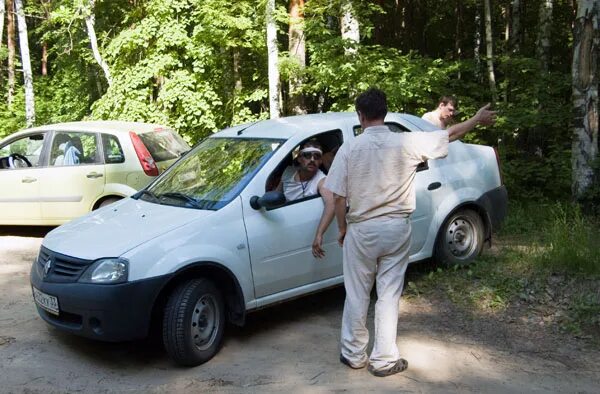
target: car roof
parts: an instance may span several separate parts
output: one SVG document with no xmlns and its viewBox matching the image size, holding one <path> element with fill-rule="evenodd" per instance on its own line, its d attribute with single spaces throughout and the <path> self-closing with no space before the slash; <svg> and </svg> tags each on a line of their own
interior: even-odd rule
<svg viewBox="0 0 600 394">
<path fill-rule="evenodd" d="M 97 132 L 128 133 L 134 131 L 139 134 L 164 129 L 171 129 L 163 125 L 138 122 L 100 120 L 96 121 L 83 121 L 59 123 L 40 126 L 23 130 L 9 135 L 11 137 L 17 136 L 23 134 L 40 131 L 58 130 L 63 131 L 82 131 Z"/>
<path fill-rule="evenodd" d="M 356 113 L 325 113 L 293 116 L 259 121 L 236 126 L 225 129 L 213 135 L 215 137 L 267 138 L 279 138 L 288 139 L 293 136 L 300 134 L 312 135 L 316 131 L 326 131 L 338 129 L 349 122 L 358 122 Z"/>
<path fill-rule="evenodd" d="M 335 130 L 348 125 L 353 126 L 358 125 L 358 118 L 356 112 L 333 112 L 326 113 L 292 116 L 266 120 L 234 126 L 215 133 L 212 137 L 262 138 L 277 138 L 288 139 L 293 136 L 308 137 L 318 132 L 322 132 Z M 399 121 L 411 129 L 422 128 L 420 123 L 421 119 L 413 115 L 398 113 L 389 113 L 386 117 L 386 121 Z"/>
</svg>

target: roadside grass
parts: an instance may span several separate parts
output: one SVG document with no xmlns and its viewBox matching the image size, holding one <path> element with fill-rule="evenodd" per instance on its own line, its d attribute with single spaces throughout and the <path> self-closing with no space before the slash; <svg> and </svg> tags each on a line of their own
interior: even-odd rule
<svg viewBox="0 0 600 394">
<path fill-rule="evenodd" d="M 600 345 L 600 224 L 597 218 L 583 216 L 578 208 L 568 203 L 541 204 L 537 203 L 512 203 L 502 229 L 494 238 L 494 246 L 486 251 L 473 263 L 466 267 L 436 267 L 426 264 L 417 275 L 410 275 L 405 294 L 409 297 L 425 295 L 440 292 L 456 306 L 475 316 L 490 315 L 502 321 L 526 321 L 555 329 L 559 332 L 588 339 Z"/>
</svg>

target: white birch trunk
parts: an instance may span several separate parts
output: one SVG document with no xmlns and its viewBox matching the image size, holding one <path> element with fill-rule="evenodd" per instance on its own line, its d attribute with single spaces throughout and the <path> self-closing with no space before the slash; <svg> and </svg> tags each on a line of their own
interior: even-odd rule
<svg viewBox="0 0 600 394">
<path fill-rule="evenodd" d="M 351 41 L 355 43 L 360 43 L 360 32 L 359 23 L 355 16 L 351 0 L 346 0 L 342 6 L 341 33 L 342 39 Z M 355 53 L 355 48 L 346 48 L 346 54 Z"/>
<path fill-rule="evenodd" d="M 511 18 L 510 45 L 513 53 L 518 53 L 520 50 L 521 25 L 520 21 L 521 13 L 521 5 L 520 0 L 512 0 Z"/>
<path fill-rule="evenodd" d="M 490 89 L 492 96 L 492 101 L 495 103 L 497 100 L 497 96 L 495 76 L 493 60 L 493 41 L 491 21 L 491 13 L 490 0 L 484 0 L 485 18 L 486 51 L 487 65 L 489 83 Z"/>
<path fill-rule="evenodd" d="M 266 5 L 266 24 L 268 60 L 269 99 L 270 118 L 280 118 L 279 82 L 278 58 L 277 33 L 276 23 L 274 19 L 275 5 L 275 0 L 267 0 Z"/>
<path fill-rule="evenodd" d="M 4 27 L 5 11 L 6 11 L 5 7 L 6 5 L 4 1 L 2 0 L 0 0 L 0 48 L 2 43 L 3 37 L 3 31 Z"/>
<path fill-rule="evenodd" d="M 112 80 L 109 68 L 107 63 L 105 62 L 100 53 L 98 47 L 97 39 L 95 31 L 95 15 L 94 11 L 95 5 L 95 0 L 88 0 L 88 8 L 85 12 L 85 21 L 87 32 L 94 58 L 99 65 L 102 69 L 104 73 L 106 79 L 109 86 L 112 84 Z"/>
<path fill-rule="evenodd" d="M 572 149 L 572 193 L 575 198 L 581 198 L 592 184 L 594 176 L 593 163 L 598 156 L 598 115 L 598 82 L 598 64 L 600 48 L 600 0 L 579 0 L 577 14 L 573 30 L 574 47 L 572 67 L 573 108 L 574 112 L 574 135 Z"/>
<path fill-rule="evenodd" d="M 548 71 L 550 54 L 552 18 L 553 2 L 552 0 L 543 0 L 540 5 L 539 14 L 539 28 L 537 40 L 537 55 L 540 61 L 542 70 Z"/>
<path fill-rule="evenodd" d="M 34 95 L 33 80 L 28 41 L 27 28 L 22 0 L 15 0 L 15 8 L 17 16 L 17 21 L 19 36 L 19 40 L 21 56 L 21 60 L 23 69 L 25 96 L 25 105 L 26 123 L 27 127 L 32 127 L 35 123 L 35 110 Z"/>
</svg>

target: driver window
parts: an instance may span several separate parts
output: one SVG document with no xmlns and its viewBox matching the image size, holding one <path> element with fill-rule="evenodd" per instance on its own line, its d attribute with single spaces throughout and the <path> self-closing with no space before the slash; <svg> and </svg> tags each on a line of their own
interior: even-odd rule
<svg viewBox="0 0 600 394">
<path fill-rule="evenodd" d="M 343 141 L 342 132 L 338 130 L 328 132 L 316 135 L 303 141 L 292 149 L 285 159 L 280 163 L 269 177 L 266 184 L 265 191 L 279 190 L 286 196 L 287 204 L 314 198 L 319 196 L 318 185 L 321 179 L 325 177 L 337 152 Z"/>
<path fill-rule="evenodd" d="M 30 163 L 32 167 L 36 167 L 40 165 L 40 158 L 44 142 L 44 138 L 45 134 L 42 133 L 38 134 L 32 134 L 14 141 L 0 148 L 0 168 L 9 168 L 9 158 L 12 155 L 18 155 L 25 158 Z M 21 161 L 18 156 L 13 156 L 16 160 Z M 26 162 L 21 166 L 29 166 Z"/>
</svg>

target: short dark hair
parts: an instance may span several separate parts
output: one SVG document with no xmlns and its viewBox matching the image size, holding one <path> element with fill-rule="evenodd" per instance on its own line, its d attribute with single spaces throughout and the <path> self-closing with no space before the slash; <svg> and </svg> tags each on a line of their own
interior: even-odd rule
<svg viewBox="0 0 600 394">
<path fill-rule="evenodd" d="M 375 120 L 384 119 L 387 113 L 387 102 L 386 95 L 382 90 L 372 87 L 362 93 L 356 98 L 355 105 L 356 111 L 361 113 L 368 120 Z"/>
<path fill-rule="evenodd" d="M 439 98 L 438 105 L 441 104 L 447 105 L 450 103 L 457 109 L 458 104 L 457 106 L 458 101 L 456 97 L 452 95 L 446 95 Z"/>
</svg>

